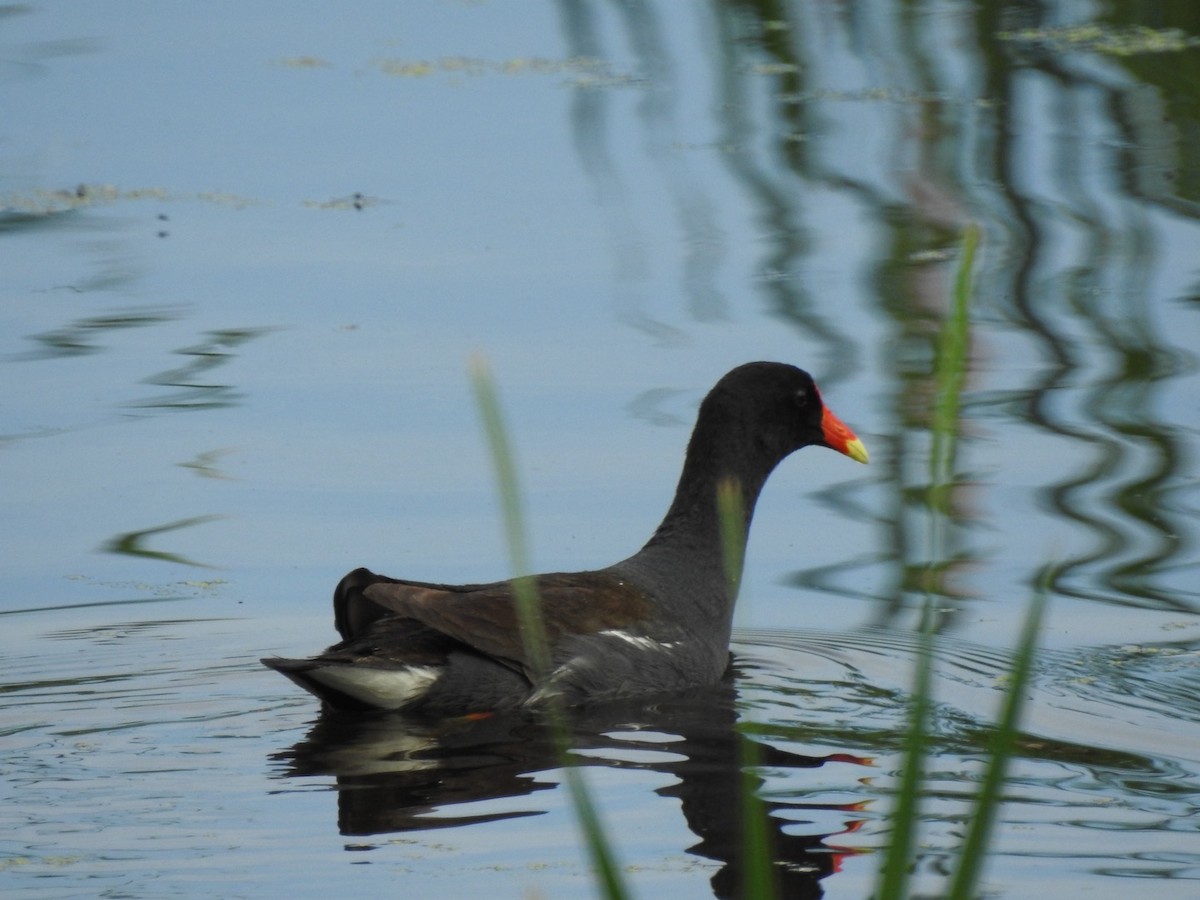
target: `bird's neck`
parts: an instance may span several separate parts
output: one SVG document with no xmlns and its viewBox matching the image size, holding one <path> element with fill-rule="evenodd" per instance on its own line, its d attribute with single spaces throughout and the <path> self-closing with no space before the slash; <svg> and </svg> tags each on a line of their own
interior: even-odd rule
<svg viewBox="0 0 1200 900">
<path fill-rule="evenodd" d="M 693 434 L 672 505 L 646 545 L 630 561 L 661 571 L 669 571 L 691 585 L 697 604 L 711 607 L 713 613 L 729 618 L 736 598 L 752 516 L 761 489 L 778 460 L 766 458 L 756 446 L 705 441 L 699 431 Z"/>
</svg>

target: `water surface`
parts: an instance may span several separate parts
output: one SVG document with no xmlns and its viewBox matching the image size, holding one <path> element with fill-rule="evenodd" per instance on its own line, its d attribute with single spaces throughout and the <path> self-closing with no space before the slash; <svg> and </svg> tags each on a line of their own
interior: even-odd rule
<svg viewBox="0 0 1200 900">
<path fill-rule="evenodd" d="M 958 844 L 1007 677 L 1008 653 L 1039 572 L 1059 562 L 1023 733 L 984 884 L 997 897 L 1085 890 L 1095 897 L 1194 897 L 1200 872 L 1200 655 L 1196 498 L 1200 179 L 1195 152 L 1200 23 L 1188 7 L 1147 10 L 1139 3 L 788 4 L 766 15 L 756 4 L 528 4 L 518 17 L 506 5 L 424 1 L 340 11 L 279 2 L 185 10 L 141 3 L 15 5 L 0 18 L 0 317 L 0 466 L 3 472 L 0 726 L 5 758 L 0 884 L 12 896 L 328 896 L 331 892 L 591 896 L 594 886 L 542 722 L 519 719 L 434 731 L 390 718 L 339 721 L 256 660 L 312 652 L 332 639 L 329 591 L 355 565 L 427 580 L 476 581 L 507 575 L 495 494 L 465 370 L 472 352 L 491 359 L 519 457 L 536 565 L 547 570 L 600 566 L 635 551 L 665 511 L 698 399 L 726 369 L 752 359 L 784 359 L 813 371 L 828 402 L 868 443 L 869 468 L 814 448 L 785 461 L 769 482 L 753 524 L 731 683 L 688 698 L 591 711 L 572 724 L 575 745 L 636 893 L 674 898 L 735 892 L 741 868 L 735 800 L 748 757 L 790 896 L 866 897 L 886 842 L 920 607 L 931 595 L 941 610 L 935 739 L 917 884 L 934 894 Z M 966 228 L 980 228 L 952 453 L 933 471 L 936 372 Z"/>
</svg>

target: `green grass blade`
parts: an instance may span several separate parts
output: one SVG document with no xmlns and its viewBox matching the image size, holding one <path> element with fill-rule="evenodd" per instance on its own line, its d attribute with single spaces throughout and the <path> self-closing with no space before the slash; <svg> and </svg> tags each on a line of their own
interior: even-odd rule
<svg viewBox="0 0 1200 900">
<path fill-rule="evenodd" d="M 929 512 L 929 586 L 923 602 L 903 763 L 891 818 L 891 839 L 881 866 L 877 895 L 882 900 L 902 900 L 907 896 L 920 822 L 920 797 L 929 749 L 932 678 L 936 634 L 940 617 L 936 593 L 942 589 L 938 571 L 946 556 L 945 535 L 960 423 L 961 395 L 966 373 L 970 333 L 970 303 L 974 261 L 979 238 L 979 227 L 970 224 L 964 232 L 962 253 L 950 309 L 940 335 L 933 375 L 936 391 L 931 421 Z"/>
<path fill-rule="evenodd" d="M 564 769 L 565 779 L 575 812 L 580 825 L 593 869 L 601 884 L 604 896 L 610 900 L 626 900 L 629 894 L 611 849 L 608 838 L 583 776 L 581 768 L 569 759 L 564 759 Z"/>
<path fill-rule="evenodd" d="M 524 649 L 537 682 L 550 670 L 549 646 L 540 612 L 540 601 L 534 580 L 529 573 L 529 559 L 515 465 L 494 384 L 485 360 L 475 355 L 470 366 L 472 385 L 495 467 L 502 506 L 503 525 L 514 573 L 513 586 Z M 611 900 L 624 900 L 628 895 L 605 832 L 582 773 L 569 753 L 565 711 L 557 698 L 551 696 L 546 710 L 553 740 L 564 769 L 565 780 L 593 868 L 603 888 L 603 895 Z"/>
<path fill-rule="evenodd" d="M 1052 570 L 1048 568 L 1041 579 L 1024 622 L 1007 688 L 1008 692 L 990 750 L 990 758 L 972 811 L 970 827 L 966 835 L 949 895 L 952 900 L 969 900 L 974 897 L 986 858 L 988 846 L 1001 801 L 1001 794 L 1009 762 L 1015 753 L 1020 718 L 1036 651 L 1036 643 L 1044 613 L 1048 588 L 1052 577 Z"/>
<path fill-rule="evenodd" d="M 771 834 L 764 804 L 756 792 L 759 782 L 756 770 L 760 763 L 760 746 L 751 738 L 742 733 L 739 737 L 740 749 L 741 789 L 742 896 L 750 898 L 768 898 L 776 896 Z M 716 496 L 727 590 L 731 596 L 737 596 L 742 574 L 746 533 L 745 509 L 740 482 L 730 478 L 719 482 Z"/>
<path fill-rule="evenodd" d="M 762 761 L 759 744 L 743 733 L 739 737 L 740 747 L 740 763 L 742 772 L 741 805 L 743 867 L 742 878 L 742 896 L 749 898 L 771 898 L 777 896 L 774 874 L 772 845 L 770 827 L 764 803 L 757 792 L 760 781 L 756 770 Z"/>
<path fill-rule="evenodd" d="M 974 260 L 979 238 L 979 227 L 973 224 L 965 228 L 960 264 L 956 277 L 950 313 L 942 329 L 939 339 L 934 375 L 937 391 L 932 417 L 931 484 L 935 492 L 935 509 L 944 510 L 944 493 L 948 489 L 953 472 L 960 413 L 962 388 L 966 374 L 970 327 L 969 313 Z"/>
<path fill-rule="evenodd" d="M 726 585 L 731 596 L 736 596 L 741 581 L 746 535 L 745 514 L 741 486 L 737 479 L 725 478 L 718 483 L 717 494 L 717 501 Z"/>
<path fill-rule="evenodd" d="M 927 608 L 916 654 L 911 703 L 904 745 L 904 762 L 891 816 L 891 838 L 883 860 L 876 897 L 880 900 L 903 900 L 907 895 L 913 852 L 918 836 L 920 790 L 922 786 L 928 743 L 929 720 L 932 706 L 931 687 L 933 652 L 932 624 L 936 619 Z M 927 606 L 933 601 L 927 599 Z"/>
<path fill-rule="evenodd" d="M 514 458 L 504 425 L 494 385 L 485 360 L 477 356 L 471 359 L 471 380 L 495 469 L 501 501 L 503 528 L 509 550 L 511 568 L 514 573 L 513 585 L 524 650 L 538 682 L 549 670 L 548 646 L 535 584 L 530 576 L 529 556 L 525 537 L 524 520 Z"/>
</svg>

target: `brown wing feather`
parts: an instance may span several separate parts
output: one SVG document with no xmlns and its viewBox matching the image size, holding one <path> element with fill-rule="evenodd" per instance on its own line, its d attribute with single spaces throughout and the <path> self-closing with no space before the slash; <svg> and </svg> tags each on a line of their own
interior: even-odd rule
<svg viewBox="0 0 1200 900">
<path fill-rule="evenodd" d="M 333 600 L 335 627 L 344 640 L 351 640 L 366 634 L 374 622 L 393 614 L 393 610 L 367 596 L 366 590 L 374 584 L 390 584 L 406 587 L 417 593 L 426 591 L 439 594 L 462 592 L 471 592 L 487 588 L 493 585 L 450 585 L 401 580 L 375 574 L 365 568 L 359 568 L 345 575 L 335 589 Z"/>
<path fill-rule="evenodd" d="M 484 653 L 527 669 L 529 665 L 519 630 L 516 603 L 510 582 L 501 582 L 464 591 L 434 585 L 397 582 L 378 582 L 365 588 L 365 596 L 372 602 L 398 616 L 413 619 Z M 541 575 L 536 580 L 544 625 L 551 648 L 565 635 L 590 634 L 609 629 L 625 628 L 647 617 L 651 608 L 648 600 L 638 589 L 604 572 Z"/>
</svg>

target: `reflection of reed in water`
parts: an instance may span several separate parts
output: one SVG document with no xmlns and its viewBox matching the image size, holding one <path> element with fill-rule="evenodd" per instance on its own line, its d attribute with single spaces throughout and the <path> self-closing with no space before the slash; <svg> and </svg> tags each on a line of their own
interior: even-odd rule
<svg viewBox="0 0 1200 900">
<path fill-rule="evenodd" d="M 179 389 L 167 396 L 131 402 L 127 406 L 149 409 L 199 410 L 234 406 L 244 396 L 232 385 L 200 382 L 201 377 L 235 358 L 237 348 L 275 329 L 268 327 L 243 327 L 208 331 L 202 342 L 174 351 L 189 358 L 187 364 L 144 378 L 144 383 Z M 99 353 L 106 349 L 100 339 L 114 332 L 160 325 L 180 319 L 184 314 L 184 310 L 163 308 L 143 308 L 116 311 L 77 319 L 59 328 L 31 336 L 40 349 L 23 358 L 38 359 L 77 357 Z"/>
<path fill-rule="evenodd" d="M 104 544 L 103 549 L 108 552 L 199 567 L 208 567 L 203 563 L 197 562 L 177 553 L 153 550 L 144 545 L 148 538 L 167 532 L 188 528 L 221 518 L 215 515 L 206 515 L 186 518 L 161 525 L 117 535 Z"/>
<path fill-rule="evenodd" d="M 811 242 L 805 220 L 807 196 L 797 185 L 812 179 L 803 145 L 790 137 L 801 125 L 795 121 L 798 104 L 776 101 L 798 91 L 804 78 L 792 47 L 769 28 L 754 29 L 751 14 L 717 5 L 710 49 L 716 83 L 712 96 L 705 97 L 714 115 L 715 140 L 698 145 L 691 142 L 695 123 L 688 120 L 680 100 L 698 89 L 677 68 L 671 36 L 654 5 L 637 4 L 613 6 L 611 23 L 587 4 L 559 4 L 565 39 L 572 57 L 609 58 L 628 49 L 641 77 L 620 92 L 582 85 L 572 92 L 570 121 L 580 166 L 591 182 L 606 221 L 623 320 L 663 343 L 677 343 L 689 336 L 667 313 L 652 310 L 642 291 L 653 275 L 653 253 L 660 236 L 647 236 L 627 186 L 637 176 L 631 170 L 643 160 L 621 160 L 610 148 L 618 123 L 617 99 L 627 98 L 631 87 L 638 91 L 635 111 L 641 151 L 674 212 L 679 234 L 671 247 L 681 255 L 677 279 L 687 301 L 687 316 L 698 323 L 729 317 L 732 308 L 719 283 L 732 243 L 724 219 L 744 214 L 724 209 L 714 198 L 707 169 L 715 164 L 695 151 L 708 151 L 717 166 L 725 167 L 755 221 L 763 251 L 755 267 L 755 286 L 773 312 L 810 341 L 825 345 L 824 363 L 833 370 L 820 373 L 821 382 L 830 386 L 851 369 L 856 354 L 842 322 L 819 309 L 802 269 L 811 261 Z M 776 78 L 759 64 L 762 54 L 786 59 L 787 73 Z M 765 121 L 757 121 L 754 112 L 765 100 L 770 108 Z M 771 117 L 780 115 L 786 125 L 781 135 Z"/>
<path fill-rule="evenodd" d="M 1094 23 L 1088 42 L 1063 41 L 1066 31 L 1029 29 L 1004 38 L 1022 55 L 1023 69 L 1013 69 L 995 87 L 998 140 L 991 151 L 995 195 L 984 199 L 1001 211 L 1009 231 L 1008 261 L 996 274 L 997 307 L 1034 345 L 1043 362 L 1029 386 L 1003 397 L 1014 416 L 1063 442 L 1056 475 L 1037 488 L 1038 499 L 1061 526 L 1062 563 L 1052 589 L 1067 596 L 1158 609 L 1191 609 L 1196 594 L 1177 574 L 1195 549 L 1195 538 L 1178 498 L 1185 469 L 1182 434 L 1170 411 L 1172 382 L 1195 368 L 1186 337 L 1164 332 L 1152 298 L 1163 295 L 1164 266 L 1160 211 L 1195 221 L 1200 218 L 1195 167 L 1189 160 L 1198 82 L 1180 73 L 1195 71 L 1196 55 L 1159 43 L 1129 43 L 1133 5 L 1117 4 Z M 1057 124 L 1051 139 L 1035 146 L 1036 133 L 1027 127 L 1032 104 L 1050 104 Z M 1124 43 L 1128 52 L 1114 53 L 1115 42 Z M 1016 91 L 1017 77 L 1028 82 Z"/>
<path fill-rule="evenodd" d="M 251 328 L 231 328 L 207 332 L 207 340 L 174 352 L 191 358 L 187 364 L 147 378 L 146 383 L 180 389 L 165 396 L 130 404 L 139 408 L 156 408 L 182 410 L 211 409 L 236 405 L 243 398 L 233 385 L 198 382 L 201 376 L 225 364 L 235 357 L 234 349 L 273 330 L 266 327 Z"/>
<path fill-rule="evenodd" d="M 160 324 L 177 319 L 180 315 L 178 311 L 148 308 L 119 311 L 78 319 L 54 330 L 34 335 L 30 338 L 41 345 L 41 349 L 33 358 L 70 357 L 94 354 L 104 349 L 97 339 L 111 332 Z"/>
</svg>

